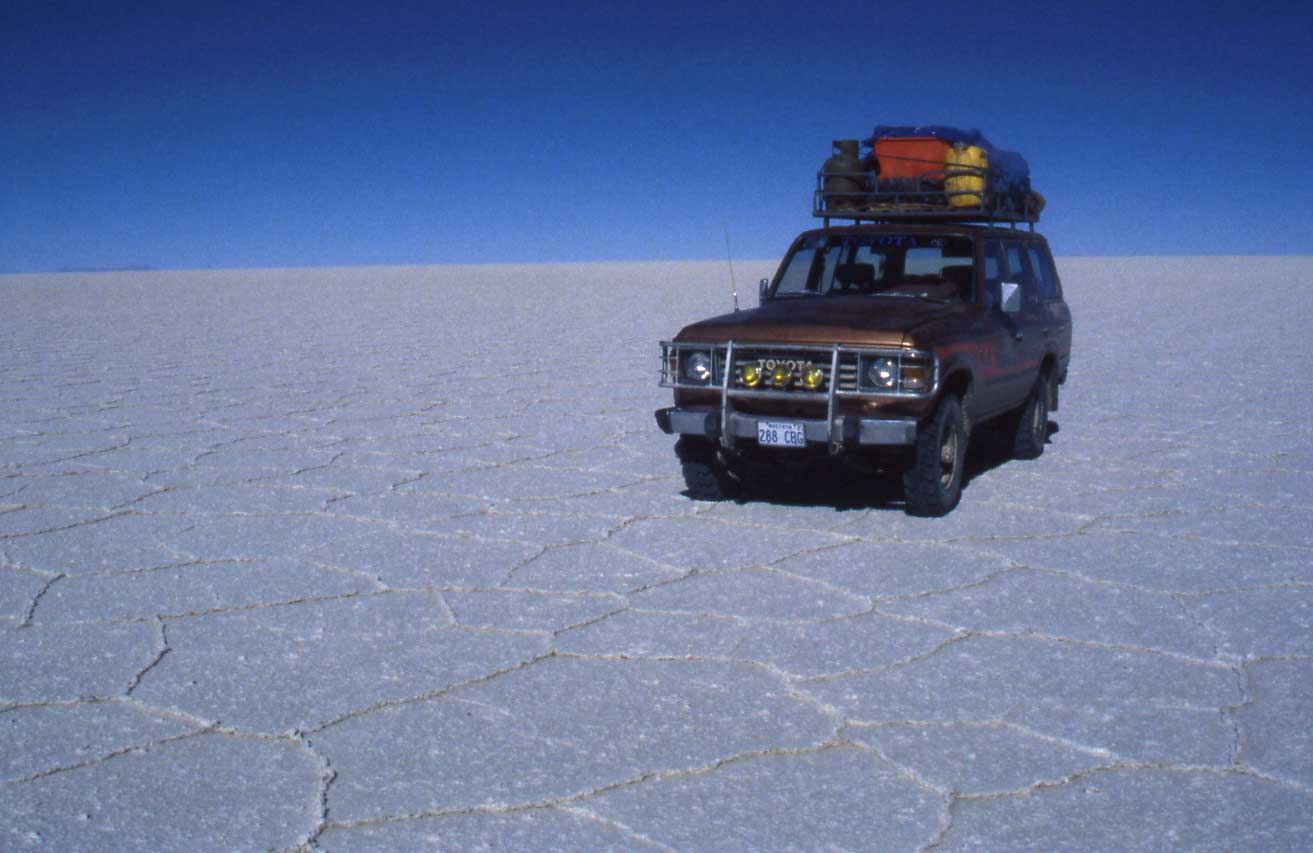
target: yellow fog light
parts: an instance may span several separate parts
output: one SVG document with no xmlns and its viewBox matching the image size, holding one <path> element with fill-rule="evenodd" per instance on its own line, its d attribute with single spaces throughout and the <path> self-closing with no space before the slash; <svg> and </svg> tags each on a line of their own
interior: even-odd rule
<svg viewBox="0 0 1313 853">
<path fill-rule="evenodd" d="M 814 366 L 810 366 L 805 369 L 802 374 L 802 381 L 804 386 L 810 390 L 815 390 L 821 387 L 824 381 L 824 372 L 821 368 Z"/>
<path fill-rule="evenodd" d="M 787 386 L 792 377 L 792 372 L 790 368 L 786 366 L 781 365 L 775 367 L 771 372 L 771 383 L 778 388 L 783 388 Z"/>
<path fill-rule="evenodd" d="M 763 375 L 763 371 L 760 365 L 756 364 L 746 364 L 741 371 L 741 378 L 744 384 L 748 387 L 756 387 L 762 381 Z"/>
</svg>

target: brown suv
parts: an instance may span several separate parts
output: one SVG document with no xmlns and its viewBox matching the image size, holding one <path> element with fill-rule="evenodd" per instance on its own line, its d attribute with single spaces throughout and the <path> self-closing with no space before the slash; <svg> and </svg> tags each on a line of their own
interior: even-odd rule
<svg viewBox="0 0 1313 853">
<path fill-rule="evenodd" d="M 1071 347 L 1071 317 L 1046 240 L 1032 230 L 965 223 L 920 221 L 828 227 L 805 232 L 796 239 L 772 281 L 761 280 L 759 307 L 715 317 L 684 327 L 672 341 L 662 342 L 661 386 L 673 389 L 674 406 L 655 413 L 660 428 L 679 437 L 676 447 L 690 497 L 719 500 L 734 495 L 751 463 L 803 462 L 825 455 L 901 469 L 907 512 L 918 515 L 943 515 L 959 502 L 967 443 L 975 426 L 994 418 L 1008 430 L 1012 453 L 1019 458 L 1039 457 L 1048 438 L 1048 414 L 1058 406 L 1058 386 L 1066 380 Z"/>
</svg>

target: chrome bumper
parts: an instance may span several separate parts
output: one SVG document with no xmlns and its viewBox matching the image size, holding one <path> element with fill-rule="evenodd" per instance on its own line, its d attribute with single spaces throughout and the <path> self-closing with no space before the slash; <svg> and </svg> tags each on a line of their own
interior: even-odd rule
<svg viewBox="0 0 1313 853">
<path fill-rule="evenodd" d="M 939 360 L 933 352 L 899 348 L 840 345 L 746 343 L 729 340 L 723 344 L 661 341 L 661 387 L 675 389 L 720 390 L 719 410 L 685 410 L 674 407 L 655 412 L 659 427 L 667 433 L 702 435 L 731 450 L 740 438 L 756 441 L 759 421 L 791 422 L 801 424 L 808 444 L 827 445 L 833 455 L 850 446 L 907 446 L 915 443 L 917 423 L 914 419 L 867 418 L 840 414 L 840 400 L 877 400 L 882 398 L 931 399 L 939 392 Z M 811 391 L 741 387 L 736 381 L 736 354 L 739 350 L 793 357 L 796 353 L 814 354 L 816 365 L 829 367 L 822 390 Z M 929 385 L 911 390 L 900 385 L 887 389 L 864 388 L 861 381 L 862 358 L 885 357 L 897 360 L 900 373 L 906 361 L 931 369 Z M 757 400 L 805 402 L 824 407 L 825 417 L 812 419 L 784 416 L 764 416 L 735 410 L 736 400 Z M 698 382 L 681 381 L 681 351 L 696 350 L 710 355 L 711 375 Z"/>
<path fill-rule="evenodd" d="M 718 411 L 688 410 L 672 407 L 657 410 L 655 414 L 658 426 L 667 434 L 685 434 L 698 435 L 728 444 L 739 438 L 757 439 L 757 421 L 784 421 L 802 424 L 808 443 L 825 445 L 842 444 L 901 446 L 916 443 L 917 421 L 910 419 L 875 419 L 840 415 L 827 422 L 823 419 L 802 419 L 785 416 L 761 416 L 731 411 L 724 419 L 731 442 L 724 442 L 722 438 L 722 413 Z"/>
</svg>

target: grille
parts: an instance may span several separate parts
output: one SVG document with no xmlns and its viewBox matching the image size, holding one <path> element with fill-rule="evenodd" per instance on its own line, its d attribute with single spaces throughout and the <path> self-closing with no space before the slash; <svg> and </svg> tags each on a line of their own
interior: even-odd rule
<svg viewBox="0 0 1313 853">
<path fill-rule="evenodd" d="M 792 378 L 787 390 L 803 392 L 810 391 L 801 385 L 802 372 L 813 366 L 822 370 L 824 378 L 822 384 L 810 393 L 826 392 L 834 379 L 831 375 L 832 350 L 807 350 L 787 348 L 736 346 L 734 353 L 734 368 L 731 375 L 734 388 L 748 388 L 742 378 L 743 367 L 754 364 L 760 365 L 767 376 L 780 365 L 790 368 Z M 838 384 L 838 390 L 856 389 L 857 369 L 856 358 L 840 357 Z M 764 382 L 756 387 L 765 390 L 770 389 L 768 382 Z"/>
<path fill-rule="evenodd" d="M 718 389 L 725 385 L 738 396 L 780 398 L 797 395 L 800 400 L 806 395 L 909 396 L 923 396 L 932 393 L 938 382 L 938 364 L 933 355 L 923 351 L 879 347 L 752 344 L 733 344 L 733 365 L 727 363 L 727 346 L 723 344 L 681 343 L 662 342 L 661 383 L 663 387 Z M 874 359 L 893 359 L 900 377 L 906 377 L 909 369 L 921 370 L 919 385 L 909 385 L 907 378 L 900 378 L 896 387 L 876 388 L 863 375 L 871 366 Z M 682 376 L 684 357 L 694 350 L 713 354 L 712 376 L 705 382 L 691 382 Z M 767 377 L 755 386 L 748 386 L 742 379 L 742 369 L 751 364 L 759 364 Z M 790 381 L 783 389 L 769 382 L 769 373 L 780 364 L 790 369 Z M 817 367 L 824 378 L 816 389 L 807 389 L 802 382 L 802 374 L 809 367 Z"/>
</svg>

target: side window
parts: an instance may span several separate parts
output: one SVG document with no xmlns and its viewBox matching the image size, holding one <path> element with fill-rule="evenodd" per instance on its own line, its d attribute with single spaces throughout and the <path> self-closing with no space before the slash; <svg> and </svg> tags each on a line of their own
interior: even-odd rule
<svg viewBox="0 0 1313 853">
<path fill-rule="evenodd" d="M 1000 283 L 1002 279 L 1002 245 L 996 241 L 988 241 L 984 248 L 984 268 L 983 272 L 984 302 L 986 309 L 998 305 L 1000 298 Z"/>
<path fill-rule="evenodd" d="M 1008 276 L 1007 280 L 1019 283 L 1022 291 L 1023 301 L 1027 303 L 1033 303 L 1038 301 L 1038 289 L 1036 280 L 1025 258 L 1021 244 L 1010 240 L 1006 245 L 1006 252 L 1008 264 Z"/>
<path fill-rule="evenodd" d="M 1051 262 L 1047 255 L 1036 245 L 1032 244 L 1027 247 L 1027 253 L 1031 268 L 1034 272 L 1038 284 L 1039 298 L 1046 300 L 1050 300 L 1058 297 L 1055 277 Z"/>
</svg>

